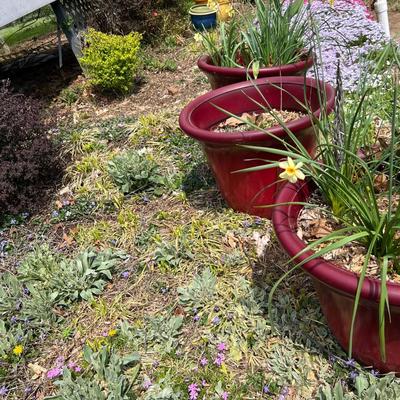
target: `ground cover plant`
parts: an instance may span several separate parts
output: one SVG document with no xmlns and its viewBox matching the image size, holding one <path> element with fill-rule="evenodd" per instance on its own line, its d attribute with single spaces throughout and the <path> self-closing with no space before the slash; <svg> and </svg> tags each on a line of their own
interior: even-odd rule
<svg viewBox="0 0 400 400">
<path fill-rule="evenodd" d="M 171 48 L 165 45 L 149 50 L 148 60 L 155 59 L 161 63 L 150 62 L 144 72 L 145 82 L 138 92 L 122 98 L 106 99 L 84 88 L 70 101 L 65 101 L 65 91 L 49 108 L 60 117 L 57 135 L 62 146 L 60 153 L 69 161 L 63 181 L 53 192 L 50 206 L 31 216 L 7 218 L 0 228 L 0 397 L 8 400 L 35 399 L 204 399 L 397 399 L 400 388 L 400 379 L 359 365 L 342 350 L 329 332 L 308 277 L 296 273 L 275 290 L 275 302 L 268 309 L 268 297 L 275 282 L 288 269 L 286 257 L 276 241 L 269 221 L 234 212 L 224 204 L 198 145 L 178 129 L 177 117 L 183 105 L 209 88 L 194 66 L 200 51 L 192 35 Z M 365 110 L 363 123 L 374 125 L 374 115 L 392 110 L 389 76 L 371 90 L 369 100 L 375 106 L 371 115 Z M 356 94 L 345 96 L 347 111 L 355 110 L 360 97 Z M 175 60 L 177 68 L 163 68 L 164 60 Z"/>
</svg>

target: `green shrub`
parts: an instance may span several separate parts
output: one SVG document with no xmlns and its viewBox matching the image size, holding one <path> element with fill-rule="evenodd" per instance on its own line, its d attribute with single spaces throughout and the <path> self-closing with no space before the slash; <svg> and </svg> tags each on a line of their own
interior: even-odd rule
<svg viewBox="0 0 400 400">
<path fill-rule="evenodd" d="M 131 90 L 139 64 L 139 58 L 138 53 L 140 46 L 142 35 L 136 32 L 125 36 L 104 34 L 93 29 L 89 29 L 86 38 L 87 45 L 83 51 L 83 56 L 80 60 L 82 66 L 92 85 L 106 91 L 113 91 L 119 93 L 127 93 Z"/>
</svg>

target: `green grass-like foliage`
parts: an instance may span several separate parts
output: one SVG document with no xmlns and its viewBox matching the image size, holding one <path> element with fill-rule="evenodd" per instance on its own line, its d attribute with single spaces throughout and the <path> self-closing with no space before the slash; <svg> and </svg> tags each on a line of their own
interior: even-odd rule
<svg viewBox="0 0 400 400">
<path fill-rule="evenodd" d="M 125 194 L 141 191 L 162 185 L 163 181 L 157 164 L 151 156 L 139 150 L 130 150 L 122 154 L 116 156 L 108 163 L 108 171 L 118 188 Z"/>
<path fill-rule="evenodd" d="M 85 362 L 88 364 L 87 372 L 81 376 L 74 376 L 72 372 L 65 367 L 62 378 L 54 383 L 59 387 L 57 395 L 49 397 L 46 399 L 61 400 L 79 400 L 83 399 L 100 400 L 132 400 L 137 398 L 133 392 L 132 387 L 138 376 L 140 368 L 139 362 L 140 358 L 138 354 L 134 353 L 127 356 L 122 356 L 116 352 L 113 348 L 109 349 L 105 346 L 97 352 L 95 352 L 86 346 L 83 352 Z"/>
<path fill-rule="evenodd" d="M 132 88 L 135 76 L 140 62 L 138 53 L 142 37 L 140 33 L 135 32 L 124 36 L 118 35 L 106 34 L 97 31 L 93 29 L 89 29 L 86 38 L 87 45 L 83 51 L 83 57 L 79 60 L 92 85 L 105 91 L 110 91 L 118 93 L 128 93 Z"/>
<path fill-rule="evenodd" d="M 211 58 L 214 65 L 229 67 L 251 67 L 255 70 L 260 67 L 267 67 L 292 63 L 300 60 L 303 55 L 304 43 L 304 37 L 308 22 L 306 15 L 307 9 L 304 5 L 302 0 L 291 1 L 286 8 L 279 0 L 266 2 L 262 0 L 256 0 L 254 11 L 247 14 L 237 16 L 229 23 L 221 23 L 215 32 L 204 33 L 202 36 L 204 49 Z"/>
</svg>

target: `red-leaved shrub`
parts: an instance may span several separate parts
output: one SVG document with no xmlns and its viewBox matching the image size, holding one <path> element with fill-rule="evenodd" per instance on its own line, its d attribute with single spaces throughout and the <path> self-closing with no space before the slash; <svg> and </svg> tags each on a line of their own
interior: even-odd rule
<svg viewBox="0 0 400 400">
<path fill-rule="evenodd" d="M 9 213 L 13 214 L 34 209 L 43 201 L 43 192 L 54 178 L 60 175 L 61 167 L 58 158 L 58 149 L 48 137 L 49 126 L 44 121 L 42 117 L 42 107 L 39 101 L 21 94 L 16 94 L 11 91 L 8 83 L 0 83 L 0 216 Z"/>
</svg>

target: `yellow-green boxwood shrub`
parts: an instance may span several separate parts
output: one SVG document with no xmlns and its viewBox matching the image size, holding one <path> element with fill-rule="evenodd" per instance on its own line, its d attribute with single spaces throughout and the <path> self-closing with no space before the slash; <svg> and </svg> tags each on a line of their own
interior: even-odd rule
<svg viewBox="0 0 400 400">
<path fill-rule="evenodd" d="M 83 51 L 83 55 L 80 60 L 80 62 L 91 84 L 96 87 L 106 91 L 112 91 L 120 93 L 126 93 L 131 90 L 139 64 L 139 52 L 142 35 L 136 32 L 123 36 L 103 33 L 90 28 L 86 35 L 86 46 Z"/>
</svg>

